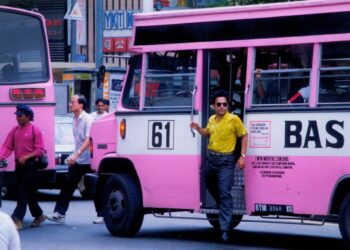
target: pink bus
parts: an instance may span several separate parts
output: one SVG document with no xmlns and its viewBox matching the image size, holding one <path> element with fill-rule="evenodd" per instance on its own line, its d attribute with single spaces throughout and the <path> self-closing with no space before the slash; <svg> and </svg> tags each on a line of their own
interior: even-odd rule
<svg viewBox="0 0 350 250">
<path fill-rule="evenodd" d="M 248 130 L 249 139 L 245 171 L 236 170 L 232 194 L 234 198 L 233 227 L 237 226 L 243 215 L 260 216 L 275 218 L 327 221 L 339 222 L 341 233 L 346 242 L 350 243 L 350 141 L 348 136 L 350 117 L 350 2 L 346 0 L 312 0 L 299 2 L 139 14 L 135 15 L 132 49 L 136 55 L 131 58 L 120 101 L 116 111 L 105 118 L 94 123 L 91 132 L 92 168 L 97 172 L 86 179 L 96 181 L 95 207 L 98 213 L 104 217 L 108 230 L 114 235 L 131 235 L 137 233 L 141 226 L 144 214 L 186 211 L 206 214 L 209 221 L 214 227 L 218 226 L 218 211 L 212 198 L 207 191 L 202 173 L 206 166 L 207 140 L 192 132 L 189 127 L 190 121 L 197 121 L 204 127 L 213 111 L 210 105 L 210 98 L 215 90 L 222 88 L 229 91 L 231 111 L 243 119 Z"/>
<path fill-rule="evenodd" d="M 14 114 L 17 104 L 27 104 L 34 110 L 34 124 L 41 128 L 44 136 L 44 143 L 49 159 L 49 164 L 48 168 L 40 172 L 42 178 L 38 182 L 40 187 L 54 181 L 55 176 L 54 147 L 54 110 L 55 102 L 54 98 L 53 81 L 45 23 L 44 17 L 37 13 L 26 11 L 22 9 L 17 9 L 0 6 L 0 32 L 1 36 L 0 43 L 0 112 L 1 116 L 0 129 L 0 144 L 4 143 L 6 137 L 11 128 L 17 125 L 16 119 Z M 7 168 L 0 168 L 0 187 L 12 186 L 15 182 L 14 173 L 15 166 L 13 154 L 8 160 Z"/>
</svg>

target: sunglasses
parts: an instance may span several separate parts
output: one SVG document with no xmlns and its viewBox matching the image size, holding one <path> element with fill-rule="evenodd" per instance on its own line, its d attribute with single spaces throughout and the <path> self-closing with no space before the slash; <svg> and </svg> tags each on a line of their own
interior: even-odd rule
<svg viewBox="0 0 350 250">
<path fill-rule="evenodd" d="M 227 107 L 228 105 L 228 103 L 226 102 L 218 102 L 215 104 L 217 107 L 224 106 L 222 107 Z"/>
</svg>

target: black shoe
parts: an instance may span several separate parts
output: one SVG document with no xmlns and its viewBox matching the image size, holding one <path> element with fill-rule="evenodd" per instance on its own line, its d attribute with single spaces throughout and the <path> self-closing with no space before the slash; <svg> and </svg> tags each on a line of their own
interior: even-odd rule
<svg viewBox="0 0 350 250">
<path fill-rule="evenodd" d="M 229 242 L 230 238 L 229 233 L 228 231 L 222 231 L 220 239 L 221 242 L 225 243 Z"/>
</svg>

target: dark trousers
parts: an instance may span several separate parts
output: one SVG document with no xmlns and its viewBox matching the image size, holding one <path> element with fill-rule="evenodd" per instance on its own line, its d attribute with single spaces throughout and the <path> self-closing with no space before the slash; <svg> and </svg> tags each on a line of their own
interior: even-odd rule
<svg viewBox="0 0 350 250">
<path fill-rule="evenodd" d="M 219 206 L 220 210 L 219 218 L 220 230 L 227 231 L 231 229 L 230 227 L 232 219 L 233 205 L 233 199 L 231 193 L 233 184 L 234 164 L 234 154 L 226 155 L 213 155 L 209 152 L 208 165 L 205 175 L 206 184 L 209 191 L 216 201 Z"/>
<path fill-rule="evenodd" d="M 75 190 L 79 182 L 84 174 L 91 172 L 91 168 L 89 164 L 77 164 L 76 162 L 76 164 L 70 167 L 69 168 L 68 175 L 67 175 L 65 183 L 59 195 L 54 211 L 60 213 L 61 215 L 65 215 L 66 211 L 68 210 L 69 204 L 71 200 Z"/>
<path fill-rule="evenodd" d="M 16 218 L 23 220 L 26 213 L 26 208 L 28 204 L 29 210 L 33 217 L 37 217 L 43 214 L 43 212 L 38 203 L 36 195 L 37 189 L 36 185 L 37 177 L 37 169 L 35 165 L 35 160 L 29 160 L 23 165 L 16 164 L 15 174 L 17 183 L 17 205 L 11 217 Z"/>
</svg>

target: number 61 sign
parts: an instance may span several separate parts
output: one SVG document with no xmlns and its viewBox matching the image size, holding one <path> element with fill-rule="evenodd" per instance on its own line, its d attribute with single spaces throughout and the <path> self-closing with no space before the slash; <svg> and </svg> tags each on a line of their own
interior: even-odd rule
<svg viewBox="0 0 350 250">
<path fill-rule="evenodd" d="M 174 121 L 172 120 L 151 120 L 149 121 L 148 122 L 148 148 L 151 149 L 164 149 L 169 150 L 174 149 Z"/>
</svg>

